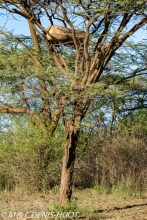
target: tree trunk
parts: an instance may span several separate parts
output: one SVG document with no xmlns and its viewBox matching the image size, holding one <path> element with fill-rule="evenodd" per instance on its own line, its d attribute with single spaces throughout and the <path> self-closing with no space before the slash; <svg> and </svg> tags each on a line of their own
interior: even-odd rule
<svg viewBox="0 0 147 220">
<path fill-rule="evenodd" d="M 78 140 L 79 134 L 79 130 L 77 127 L 79 124 L 80 120 L 78 117 L 78 120 L 75 119 L 69 122 L 67 126 L 67 123 L 65 128 L 66 132 L 66 138 L 64 148 L 64 152 L 63 163 L 61 179 L 60 196 L 60 203 L 63 204 L 64 204 L 70 201 L 72 193 L 72 181 L 74 169 L 75 159 L 75 152 Z"/>
</svg>

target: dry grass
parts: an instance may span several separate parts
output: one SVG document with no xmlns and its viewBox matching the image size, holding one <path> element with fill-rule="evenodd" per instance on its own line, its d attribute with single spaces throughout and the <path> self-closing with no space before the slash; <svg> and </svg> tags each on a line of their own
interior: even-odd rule
<svg viewBox="0 0 147 220">
<path fill-rule="evenodd" d="M 62 209 L 62 207 L 54 204 L 58 204 L 58 188 L 54 188 L 53 190 L 48 191 L 48 194 L 34 193 L 30 193 L 25 190 L 19 189 L 14 190 L 16 191 L 11 192 L 5 191 L 0 193 L 0 213 L 7 212 L 7 214 L 13 212 L 19 213 L 20 212 L 24 213 L 43 212 L 49 212 L 53 211 L 55 213 L 64 211 L 65 212 L 73 212 L 77 211 L 79 212 L 76 219 L 94 219 L 108 219 L 115 220 L 113 219 L 139 220 L 137 219 L 143 220 L 147 219 L 147 198 L 144 193 L 144 197 L 129 197 L 124 198 L 120 195 L 116 193 L 110 194 L 99 194 L 99 191 L 94 189 L 84 189 L 82 190 L 74 189 L 73 196 L 74 203 L 68 208 Z M 38 216 L 34 218 L 24 218 L 24 216 L 21 218 L 17 216 L 9 218 L 8 217 L 0 218 L 5 220 L 9 219 L 13 220 L 14 219 L 46 219 Z M 48 219 L 58 219 L 49 217 Z"/>
</svg>

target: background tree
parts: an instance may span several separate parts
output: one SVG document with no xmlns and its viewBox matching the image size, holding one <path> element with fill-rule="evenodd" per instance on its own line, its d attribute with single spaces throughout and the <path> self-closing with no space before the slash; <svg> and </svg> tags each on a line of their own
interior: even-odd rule
<svg viewBox="0 0 147 220">
<path fill-rule="evenodd" d="M 126 75 L 122 76 L 118 70 L 112 77 L 107 70 L 109 63 L 112 59 L 115 61 L 115 55 L 118 50 L 128 38 L 147 23 L 146 8 L 146 1 L 119 1 L 115 2 L 110 0 L 98 1 L 73 1 L 75 0 L 63 1 L 59 0 L 55 1 L 6 1 L 0 0 L 0 7 L 3 11 L 7 11 L 7 16 L 12 16 L 19 15 L 27 20 L 30 29 L 31 37 L 23 36 L 15 36 L 11 33 L 1 29 L 0 34 L 6 37 L 2 37 L 1 67 L 2 91 L 0 113 L 17 113 L 25 114 L 30 121 L 38 126 L 50 136 L 54 133 L 60 119 L 62 120 L 64 126 L 65 138 L 63 163 L 61 180 L 60 199 L 61 203 L 65 203 L 66 200 L 70 200 L 72 192 L 72 182 L 75 160 L 75 153 L 80 131 L 80 125 L 85 116 L 87 111 L 97 94 L 102 93 L 110 93 L 110 90 L 122 89 L 122 85 L 130 78 L 134 77 L 134 75 Z M 48 41 L 46 37 L 51 33 L 43 26 L 42 20 L 45 16 L 51 25 L 57 24 L 69 28 L 72 36 L 72 45 L 55 40 Z M 76 27 L 82 31 L 85 31 L 85 36 L 82 43 L 78 38 Z M 116 110 L 115 104 L 117 99 L 115 95 L 113 101 L 114 109 Z M 109 81 L 107 76 L 111 76 Z M 45 148 L 49 147 L 46 143 Z"/>
</svg>

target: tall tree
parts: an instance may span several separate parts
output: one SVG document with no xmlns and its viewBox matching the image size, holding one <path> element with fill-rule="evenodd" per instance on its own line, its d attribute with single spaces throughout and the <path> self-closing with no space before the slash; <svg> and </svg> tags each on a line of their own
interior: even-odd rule
<svg viewBox="0 0 147 220">
<path fill-rule="evenodd" d="M 0 6 L 1 10 L 5 11 L 7 16 L 12 16 L 15 20 L 15 15 L 19 15 L 27 20 L 30 29 L 31 37 L 15 36 L 11 33 L 7 33 L 4 29 L 0 29 L 0 34 L 6 37 L 3 43 L 1 57 L 1 66 L 3 94 L 0 101 L 0 113 L 19 113 L 26 114 L 29 119 L 34 123 L 39 126 L 51 136 L 56 128 L 59 120 L 62 119 L 65 132 L 65 139 L 63 165 L 61 178 L 60 201 L 62 204 L 71 199 L 72 191 L 72 182 L 75 160 L 75 153 L 80 131 L 80 123 L 85 116 L 93 98 L 91 94 L 91 89 L 97 89 L 97 93 L 101 90 L 106 90 L 115 86 L 117 77 L 117 86 L 121 85 L 125 80 L 125 76 L 121 81 L 118 71 L 115 78 L 110 81 L 106 80 L 102 83 L 101 78 L 109 63 L 115 56 L 116 52 L 128 38 L 147 23 L 146 4 L 144 0 L 135 2 L 128 0 L 121 0 L 117 1 L 107 0 L 100 1 L 90 0 L 60 0 L 54 1 L 10 0 L 0 0 Z M 49 28 L 43 26 L 43 18 L 47 18 L 50 24 Z M 5 89 L 7 85 L 7 92 Z M 9 96 L 11 93 L 11 100 Z"/>
</svg>

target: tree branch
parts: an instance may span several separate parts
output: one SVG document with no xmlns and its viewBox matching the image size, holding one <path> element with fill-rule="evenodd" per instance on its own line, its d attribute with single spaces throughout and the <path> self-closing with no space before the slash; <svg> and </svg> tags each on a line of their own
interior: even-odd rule
<svg viewBox="0 0 147 220">
<path fill-rule="evenodd" d="M 20 113 L 21 114 L 28 114 L 32 116 L 34 120 L 35 123 L 40 126 L 41 125 L 41 121 L 38 115 L 28 108 L 20 108 L 12 107 L 6 108 L 0 107 L 0 113 L 5 113 L 16 114 Z"/>
<path fill-rule="evenodd" d="M 30 31 L 34 45 L 36 53 L 38 54 L 40 51 L 40 47 L 36 33 L 36 31 L 35 31 L 33 23 L 29 20 L 28 19 L 28 23 L 29 25 Z"/>
<path fill-rule="evenodd" d="M 112 57 L 117 49 L 122 45 L 127 38 L 128 38 L 139 29 L 147 23 L 147 18 L 144 18 L 137 24 L 122 36 L 120 37 L 118 37 L 118 33 L 115 34 L 111 40 L 102 51 L 102 56 L 100 66 L 96 69 L 99 69 L 95 73 L 91 75 L 90 79 L 88 81 L 89 83 L 93 82 L 97 82 L 100 77 L 102 72 L 104 68 Z M 129 20 L 129 19 L 130 18 L 126 19 Z M 103 55 L 104 53 L 104 57 Z"/>
</svg>

